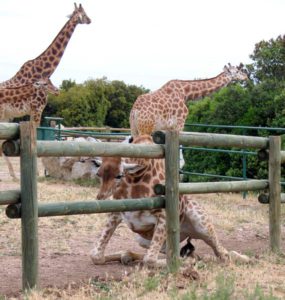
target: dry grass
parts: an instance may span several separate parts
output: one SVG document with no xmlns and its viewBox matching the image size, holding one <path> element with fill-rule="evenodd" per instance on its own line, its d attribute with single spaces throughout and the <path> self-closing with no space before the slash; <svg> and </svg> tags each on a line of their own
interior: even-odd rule
<svg viewBox="0 0 285 300">
<path fill-rule="evenodd" d="M 180 272 L 174 276 L 164 271 L 158 271 L 139 269 L 124 276 L 120 282 L 109 280 L 102 281 L 91 277 L 89 282 L 80 283 L 80 280 L 62 289 L 53 287 L 45 288 L 40 291 L 35 291 L 26 298 L 35 300 L 50 299 L 150 299 L 285 299 L 285 257 L 281 254 L 273 254 L 266 250 L 260 250 L 254 263 L 249 265 L 225 264 L 218 262 L 198 262 L 194 269 L 199 273 L 200 279 L 195 281 Z M 234 237 L 236 243 L 250 232 L 264 241 L 264 245 L 268 245 L 268 206 L 258 204 L 256 195 L 249 195 L 247 200 L 243 200 L 241 194 L 215 194 L 211 195 L 196 195 L 198 199 L 211 216 L 219 234 L 230 238 Z M 76 252 L 86 256 L 85 249 L 91 249 L 92 245 L 89 240 L 79 237 L 89 237 L 99 233 L 106 219 L 105 213 L 98 215 L 82 215 L 67 217 L 43 218 L 39 219 L 39 229 L 42 234 L 40 238 L 40 252 L 48 257 L 58 253 L 62 255 Z M 96 198 L 97 189 L 93 187 L 85 187 L 71 183 L 40 179 L 38 186 L 38 197 L 40 202 L 75 201 L 91 200 Z M 21 256 L 20 233 L 20 220 L 8 220 L 5 215 L 4 208 L 0 208 L 0 257 Z M 18 183 L 12 182 L 10 178 L 1 176 L 7 171 L 0 158 L 0 175 L 2 179 L 0 189 L 17 187 Z M 133 235 L 122 225 L 116 234 L 121 237 L 132 239 Z M 284 238 L 284 223 L 285 207 L 282 207 L 283 225 L 283 240 Z M 256 253 L 249 250 L 247 254 L 254 258 Z M 78 242 L 82 243 L 82 249 L 74 244 Z M 17 159 L 13 159 L 18 173 Z M 5 296 L 0 294 L 0 299 L 5 299 Z M 248 249 L 252 248 L 249 241 Z M 40 167 L 40 174 L 43 174 Z M 53 236 L 48 235 L 53 232 Z"/>
</svg>

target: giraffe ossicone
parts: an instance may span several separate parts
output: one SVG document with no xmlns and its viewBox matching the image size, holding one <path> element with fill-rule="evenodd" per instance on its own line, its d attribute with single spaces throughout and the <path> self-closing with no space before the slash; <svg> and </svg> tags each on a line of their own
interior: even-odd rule
<svg viewBox="0 0 285 300">
<path fill-rule="evenodd" d="M 10 79 L 0 83 L 0 121 L 29 114 L 34 121 L 39 125 L 42 112 L 46 104 L 46 94 L 48 91 L 55 94 L 58 92 L 48 82 L 44 82 L 41 80 L 48 80 L 57 67 L 63 55 L 69 41 L 75 29 L 78 24 L 90 24 L 91 20 L 85 12 L 81 4 L 78 6 L 75 4 L 74 10 L 69 19 L 45 51 L 35 58 L 24 63 L 16 74 Z M 15 173 L 12 166 L 7 157 L 4 157 L 8 165 L 10 175 L 15 178 Z M 30 95 L 31 91 L 35 95 L 36 99 L 32 99 Z M 19 95 L 23 96 L 22 102 L 19 98 Z M 37 94 L 33 89 L 34 87 L 37 91 Z M 37 85 L 39 85 L 39 89 L 37 89 Z M 8 91 L 5 89 L 11 89 Z"/>
<path fill-rule="evenodd" d="M 137 98 L 130 112 L 130 124 L 132 137 L 144 134 L 150 134 L 154 131 L 159 130 L 177 130 L 182 131 L 184 127 L 185 121 L 188 114 L 187 102 L 193 100 L 197 100 L 209 95 L 232 82 L 233 81 L 240 81 L 247 80 L 247 75 L 241 65 L 237 67 L 229 65 L 224 67 L 223 72 L 213 78 L 198 80 L 172 80 L 168 82 L 159 89 L 149 93 L 141 95 Z"/>
<path fill-rule="evenodd" d="M 75 29 L 78 24 L 91 24 L 91 19 L 87 15 L 84 10 L 81 4 L 78 6 L 75 4 L 74 10 L 69 19 L 54 39 L 47 49 L 34 59 L 28 61 L 23 64 L 18 72 L 10 79 L 6 81 L 0 83 L 0 88 L 7 87 L 18 87 L 32 83 L 43 78 L 49 78 L 53 74 L 59 63 L 64 53 L 66 47 Z"/>
</svg>

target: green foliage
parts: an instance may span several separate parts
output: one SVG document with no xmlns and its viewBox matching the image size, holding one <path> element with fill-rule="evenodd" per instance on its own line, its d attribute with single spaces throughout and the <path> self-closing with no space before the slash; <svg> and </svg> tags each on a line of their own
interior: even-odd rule
<svg viewBox="0 0 285 300">
<path fill-rule="evenodd" d="M 189 104 L 189 115 L 186 123 L 218 124 L 229 125 L 237 125 L 271 127 L 285 127 L 285 38 L 280 36 L 276 40 L 262 41 L 256 44 L 253 54 L 250 56 L 253 60 L 252 65 L 247 65 L 247 69 L 250 74 L 251 80 L 245 84 L 241 85 L 237 83 L 224 88 L 201 101 Z M 185 170 L 193 172 L 206 173 L 242 177 L 242 172 L 241 155 L 213 153 L 190 151 L 185 151 L 186 161 Z M 247 178 L 267 178 L 267 167 L 266 162 L 259 162 L 255 156 L 247 156 Z M 267 135 L 281 134 L 281 132 L 269 132 L 257 130 L 195 128 L 195 131 L 200 131 L 241 134 L 256 135 L 262 136 Z M 197 178 L 191 176 L 191 180 L 197 180 Z M 185 127 L 189 131 L 194 128 Z"/>
<path fill-rule="evenodd" d="M 63 80 L 63 81 L 60 87 L 60 94 L 57 96 L 49 95 L 48 104 L 44 111 L 43 116 L 55 116 L 64 118 L 64 125 L 69 126 L 101 126 L 105 125 L 113 127 L 129 127 L 129 114 L 133 103 L 140 94 L 147 92 L 147 90 L 142 87 L 138 87 L 133 85 L 127 85 L 122 81 L 109 81 L 105 78 L 95 80 L 91 79 L 86 81 L 82 84 L 77 84 L 71 80 Z"/>
<path fill-rule="evenodd" d="M 149 91 L 146 89 L 132 85 L 127 86 L 124 82 L 120 81 L 111 81 L 111 89 L 108 98 L 111 104 L 106 116 L 105 124 L 112 127 L 129 127 L 129 117 L 130 111 L 134 102 L 138 96 Z"/>
<path fill-rule="evenodd" d="M 255 80 L 260 81 L 275 79 L 279 81 L 285 80 L 285 35 L 279 36 L 275 39 L 271 39 L 268 41 L 261 41 L 255 45 L 254 53 L 249 56 L 254 61 L 251 67 L 252 73 Z"/>
</svg>

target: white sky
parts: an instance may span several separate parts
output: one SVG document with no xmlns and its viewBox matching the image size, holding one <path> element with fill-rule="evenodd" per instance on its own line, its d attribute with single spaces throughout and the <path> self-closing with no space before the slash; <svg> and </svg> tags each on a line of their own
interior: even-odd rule
<svg viewBox="0 0 285 300">
<path fill-rule="evenodd" d="M 51 78 L 55 85 L 60 85 L 63 79 L 74 79 L 78 84 L 90 78 L 96 79 L 106 75 L 109 80 L 122 80 L 128 84 L 141 85 L 152 90 L 159 88 L 170 79 L 188 79 L 213 77 L 220 73 L 226 63 L 236 64 L 250 62 L 249 55 L 253 52 L 255 44 L 263 39 L 268 40 L 284 33 L 285 0 L 118 0 L 82 0 L 81 2 L 87 14 L 92 20 L 91 25 L 78 25 L 59 65 Z M 1 33 L 0 56 L 0 82 L 11 78 L 26 61 L 34 58 L 46 49 L 63 26 L 67 20 L 66 16 L 73 11 L 74 1 L 66 0 L 0 0 L 0 23 Z"/>
</svg>

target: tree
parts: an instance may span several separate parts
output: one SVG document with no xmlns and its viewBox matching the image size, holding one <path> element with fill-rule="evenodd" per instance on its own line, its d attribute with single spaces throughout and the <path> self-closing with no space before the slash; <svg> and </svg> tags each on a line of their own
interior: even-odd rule
<svg viewBox="0 0 285 300">
<path fill-rule="evenodd" d="M 132 85 L 127 85 L 122 81 L 108 81 L 106 77 L 103 78 L 94 80 L 92 79 L 86 81 L 82 84 L 77 84 L 71 80 L 63 80 L 63 81 L 60 87 L 60 95 L 56 96 L 50 95 L 48 99 L 48 103 L 44 111 L 43 116 L 59 116 L 64 118 L 64 124 L 68 126 L 100 126 L 107 125 L 113 127 L 129 127 L 129 114 L 132 106 L 137 97 L 143 93 L 149 92 L 145 88 Z"/>
<path fill-rule="evenodd" d="M 271 39 L 268 41 L 261 41 L 255 45 L 254 53 L 249 56 L 253 60 L 253 64 L 249 67 L 255 80 L 259 81 L 258 82 L 270 79 L 271 80 L 283 81 L 285 78 L 285 35 L 281 36 L 281 35 L 275 39 Z"/>
<path fill-rule="evenodd" d="M 132 106 L 137 97 L 142 94 L 149 91 L 142 87 L 138 87 L 134 85 L 127 85 L 122 81 L 113 81 L 110 83 L 111 87 L 111 92 L 108 96 L 108 101 L 109 99 L 111 105 L 107 112 L 105 124 L 109 126 L 118 128 L 123 127 L 129 127 L 129 117 Z"/>
<path fill-rule="evenodd" d="M 189 105 L 189 115 L 186 123 L 196 123 L 238 125 L 272 127 L 285 127 L 285 36 L 280 36 L 274 39 L 257 43 L 253 52 L 250 56 L 253 60 L 252 64 L 245 66 L 249 72 L 251 80 L 246 84 L 242 85 L 236 84 L 232 84 L 226 87 L 209 97 L 203 100 Z M 237 176 L 241 176 L 241 156 L 237 155 L 224 155 L 220 153 L 200 153 L 194 150 L 186 154 L 186 164 L 185 169 L 194 172 L 201 172 L 224 175 Z M 258 161 L 255 156 L 248 156 L 247 176 L 250 178 L 265 178 L 267 171 L 266 163 Z M 232 133 L 256 135 L 268 135 L 268 132 L 256 130 L 246 131 L 233 129 L 231 130 L 223 130 L 223 132 Z M 221 132 L 221 130 L 213 129 L 207 129 L 208 132 Z M 279 131 L 273 134 L 280 134 Z"/>
<path fill-rule="evenodd" d="M 106 96 L 108 93 L 108 84 L 104 78 L 95 81 L 90 79 L 82 84 L 77 84 L 65 89 L 61 89 L 59 96 L 49 96 L 49 104 L 44 111 L 49 113 L 49 115 L 59 116 L 64 118 L 64 125 L 71 126 L 103 126 L 107 112 L 110 104 Z"/>
</svg>

